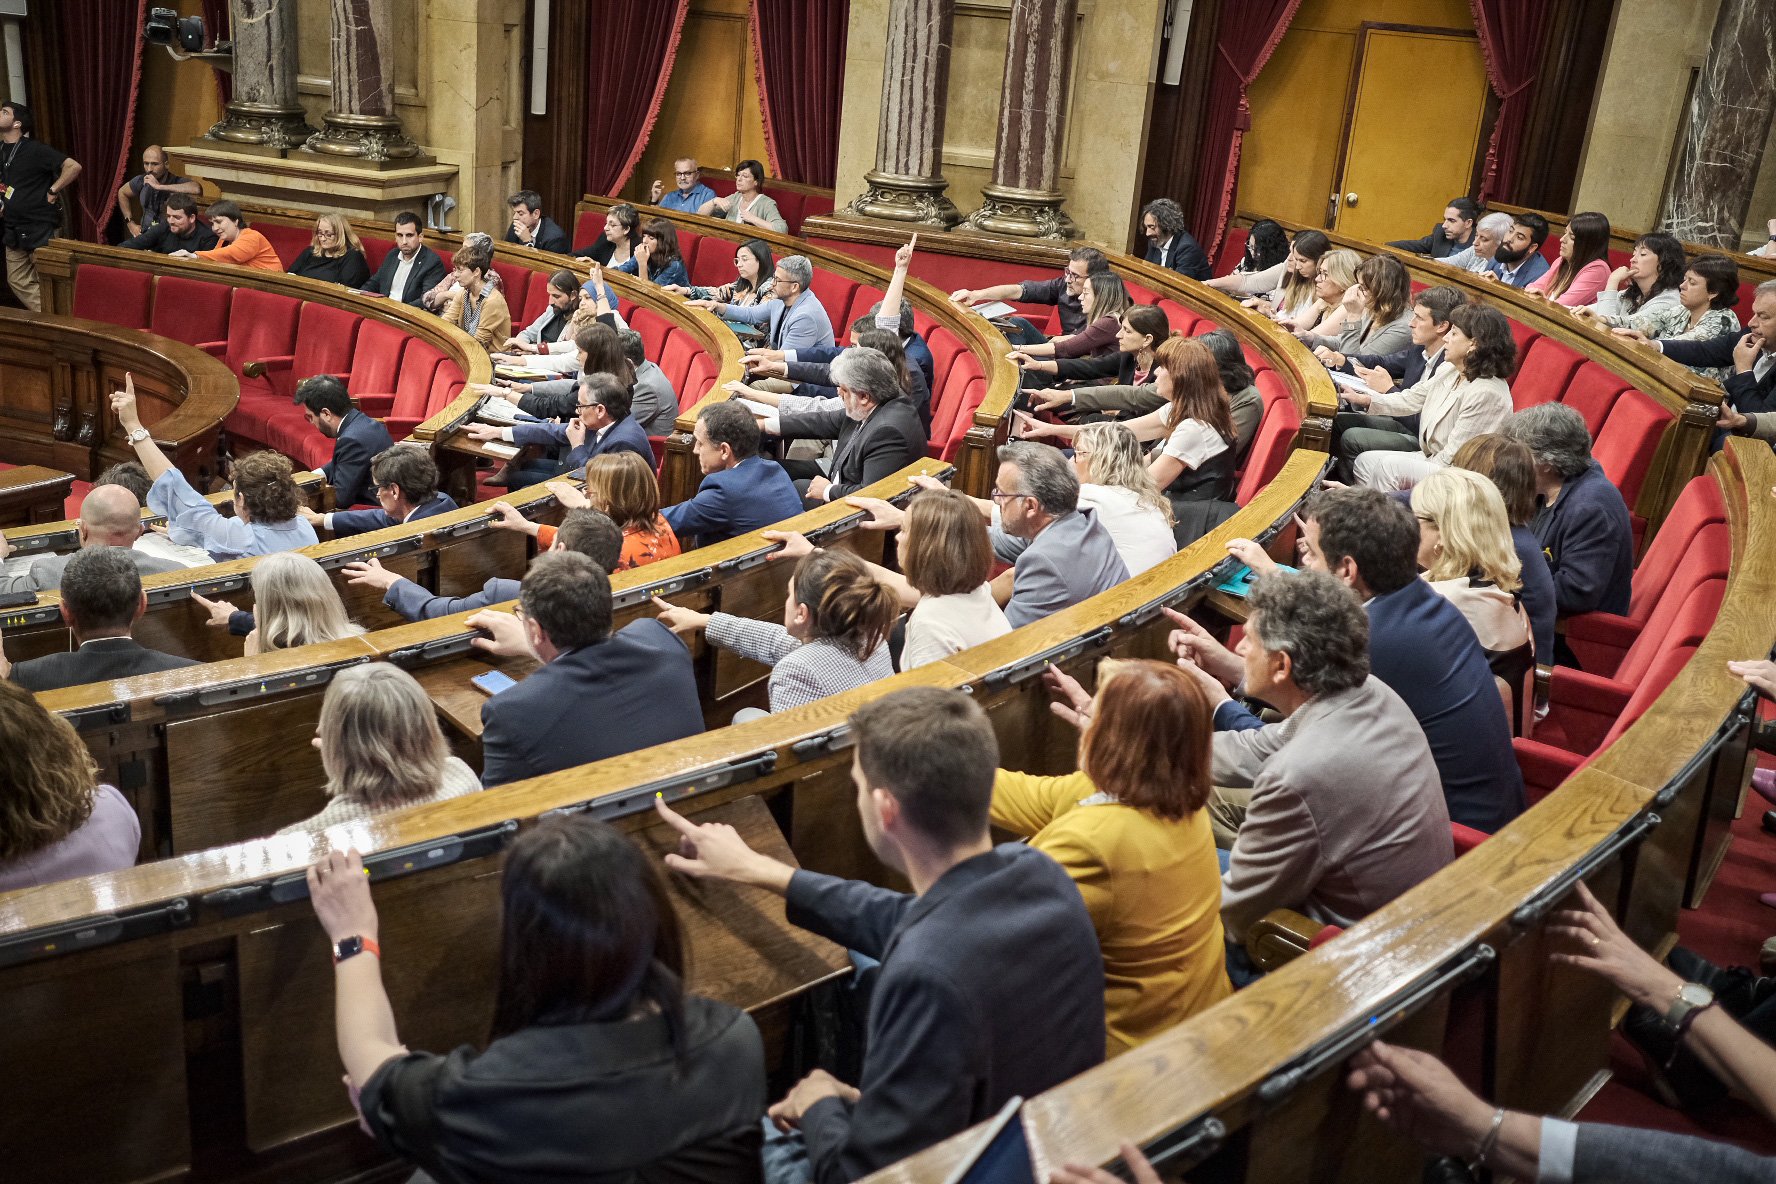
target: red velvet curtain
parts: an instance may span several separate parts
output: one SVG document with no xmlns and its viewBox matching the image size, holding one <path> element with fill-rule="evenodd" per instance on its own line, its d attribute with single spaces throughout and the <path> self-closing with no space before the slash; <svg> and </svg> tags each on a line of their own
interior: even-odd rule
<svg viewBox="0 0 1776 1184">
<path fill-rule="evenodd" d="M 751 39 L 764 119 L 766 144 L 772 174 L 785 180 L 832 189 L 835 183 L 842 84 L 847 36 L 849 0 L 750 0 Z"/>
<path fill-rule="evenodd" d="M 1540 71 L 1548 0 L 1470 0 L 1490 86 L 1500 101 L 1488 149 L 1478 198 L 1481 204 L 1511 194 L 1530 104 L 1529 89 Z"/>
<path fill-rule="evenodd" d="M 82 175 L 72 187 L 73 234 L 83 239 L 99 241 L 115 207 L 116 195 L 128 168 L 144 42 L 142 30 L 148 7 L 147 0 L 61 0 L 48 10 L 55 15 L 59 64 L 66 96 L 59 122 L 63 142 L 54 145 L 83 165 Z"/>
<path fill-rule="evenodd" d="M 587 194 L 614 195 L 620 193 L 643 153 L 659 111 L 691 0 L 603 0 L 595 7 L 592 81 L 586 97 L 585 125 L 589 130 L 584 179 Z"/>
<path fill-rule="evenodd" d="M 1221 5 L 1199 146 L 1195 191 L 1191 214 L 1196 236 L 1212 259 L 1217 253 L 1229 217 L 1238 176 L 1242 138 L 1252 123 L 1246 92 L 1280 41 L 1293 18 L 1301 0 L 1242 0 Z"/>
</svg>

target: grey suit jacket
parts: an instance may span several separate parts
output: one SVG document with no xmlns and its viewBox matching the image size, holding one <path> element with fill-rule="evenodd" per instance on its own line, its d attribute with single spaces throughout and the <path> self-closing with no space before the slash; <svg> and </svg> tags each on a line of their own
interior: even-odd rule
<svg viewBox="0 0 1776 1184">
<path fill-rule="evenodd" d="M 1706 1181 L 1710 1184 L 1767 1184 L 1776 1178 L 1776 1161 L 1727 1144 L 1672 1133 L 1587 1123 L 1579 1124 L 1573 1165 L 1572 1184 L 1660 1184 L 1680 1180 Z"/>
<path fill-rule="evenodd" d="M 1032 541 L 1010 536 L 996 525 L 990 533 L 997 556 L 1015 567 L 1012 599 L 1005 607 L 1005 615 L 1014 630 L 1071 606 L 1130 578 L 1109 531 L 1098 521 L 1093 510 L 1083 508 L 1057 518 Z"/>
<path fill-rule="evenodd" d="M 1252 787 L 1250 808 L 1239 830 L 1223 882 L 1222 917 L 1230 937 L 1242 941 L 1247 928 L 1275 908 L 1296 909 L 1323 923 L 1348 925 L 1385 904 L 1448 864 L 1454 856 L 1448 815 L 1436 762 L 1413 714 L 1397 694 L 1372 675 L 1355 689 L 1315 697 L 1284 721 L 1251 730 L 1215 732 L 1212 775 L 1216 785 Z"/>
<path fill-rule="evenodd" d="M 77 552 L 43 556 L 34 562 L 24 572 L 8 577 L 0 577 L 0 594 L 32 590 L 38 591 L 59 589 L 65 567 Z M 184 570 L 183 565 L 173 561 L 155 557 L 132 548 L 129 555 L 141 575 L 145 576 L 167 572 Z"/>
</svg>

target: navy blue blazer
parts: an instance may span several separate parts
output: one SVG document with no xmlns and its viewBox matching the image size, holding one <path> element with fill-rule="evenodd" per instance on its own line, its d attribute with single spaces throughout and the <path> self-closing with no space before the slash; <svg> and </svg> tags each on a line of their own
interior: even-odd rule
<svg viewBox="0 0 1776 1184">
<path fill-rule="evenodd" d="M 541 218 L 533 244 L 521 244 L 514 230 L 509 225 L 503 240 L 509 243 L 532 246 L 541 251 L 566 254 L 571 250 L 571 241 L 567 233 L 551 218 L 545 215 Z"/>
<path fill-rule="evenodd" d="M 331 516 L 331 528 L 335 537 L 344 537 L 397 525 L 398 521 L 380 508 L 372 509 L 334 512 Z M 449 495 L 437 491 L 431 499 L 414 508 L 407 521 L 417 520 L 454 511 L 459 507 Z"/>
<path fill-rule="evenodd" d="M 1518 263 L 1515 270 L 1495 259 L 1492 266 L 1493 273 L 1513 287 L 1523 288 L 1541 278 L 1552 266 L 1544 255 L 1538 249 L 1533 251 L 1523 260 Z"/>
<path fill-rule="evenodd" d="M 409 621 L 419 621 L 483 608 L 517 599 L 520 592 L 520 579 L 495 577 L 487 580 L 481 591 L 464 597 L 451 597 L 435 595 L 414 581 L 406 579 L 399 580 L 388 589 L 384 598 L 385 605 Z"/>
<path fill-rule="evenodd" d="M 921 334 L 915 333 L 910 337 L 903 338 L 902 342 L 907 358 L 922 375 L 928 392 L 932 387 L 934 379 L 934 360 L 928 344 Z M 794 350 L 794 363 L 831 363 L 845 348 L 835 344 L 831 346 L 802 348 Z"/>
<path fill-rule="evenodd" d="M 1512 526 L 1512 537 L 1514 549 L 1520 562 L 1522 585 L 1519 595 L 1531 622 L 1536 661 L 1543 665 L 1552 665 L 1554 661 L 1555 631 L 1558 612 L 1556 587 L 1548 563 L 1532 530 L 1527 526 Z"/>
<path fill-rule="evenodd" d="M 650 469 L 654 468 L 654 458 L 645 429 L 630 415 L 607 429 L 601 438 L 589 436 L 584 443 L 568 452 L 561 462 L 564 471 L 580 468 L 595 456 L 626 451 L 635 452 L 647 462 Z M 565 448 L 569 443 L 567 424 L 548 422 L 516 424 L 513 428 L 513 441 L 520 445 L 539 445 L 552 449 Z"/>
<path fill-rule="evenodd" d="M 1035 1095 L 1102 1062 L 1105 1048 L 1102 957 L 1084 902 L 1065 872 L 1050 857 L 1022 843 L 1007 843 L 954 866 L 920 897 L 806 871 L 794 872 L 787 894 L 788 920 L 882 963 L 869 1003 L 866 1048 L 856 1104 L 825 1098 L 807 1110 L 801 1124 L 816 1184 L 856 1180 L 991 1117 L 1010 1097 Z"/>
<path fill-rule="evenodd" d="M 392 437 L 383 423 L 353 407 L 344 417 L 334 444 L 333 459 L 320 470 L 326 479 L 335 489 L 335 506 L 346 508 L 365 503 L 375 504 L 375 488 L 370 473 L 372 458 L 393 446 Z"/>
<path fill-rule="evenodd" d="M 729 469 L 706 475 L 692 499 L 664 508 L 663 515 L 681 542 L 688 536 L 695 536 L 703 546 L 774 525 L 803 511 L 802 499 L 788 474 L 775 462 L 755 455 Z"/>
<path fill-rule="evenodd" d="M 1181 231 L 1164 247 L 1150 243 L 1145 254 L 1146 261 L 1197 280 L 1206 280 L 1212 277 L 1212 265 L 1198 241 L 1187 232 Z"/>
<path fill-rule="evenodd" d="M 656 619 L 634 621 L 602 642 L 569 651 L 482 705 L 483 785 L 490 787 L 561 770 L 702 733 L 704 722 L 690 654 L 685 645 Z"/>
<path fill-rule="evenodd" d="M 1437 259 L 1440 259 L 1459 252 L 1472 244 L 1474 231 L 1470 230 L 1470 239 L 1466 242 L 1456 242 L 1447 236 L 1440 221 L 1432 232 L 1420 239 L 1408 240 L 1394 240 L 1387 243 L 1388 246 Z"/>
<path fill-rule="evenodd" d="M 1404 700 L 1420 725 L 1436 761 L 1451 821 L 1491 833 L 1522 812 L 1526 804 L 1521 772 L 1515 760 L 1509 722 L 1489 666 L 1474 631 L 1460 610 L 1423 580 L 1415 579 L 1403 588 L 1371 599 L 1368 604 L 1371 672 Z M 1262 727 L 1262 721 L 1237 704 L 1224 703 L 1215 714 L 1217 730 L 1246 730 Z"/>
<path fill-rule="evenodd" d="M 199 664 L 195 660 L 164 653 L 144 647 L 130 638 L 102 638 L 89 641 L 68 652 L 54 653 L 19 662 L 12 667 L 10 680 L 28 691 L 41 692 L 171 670 Z"/>
<path fill-rule="evenodd" d="M 422 296 L 444 280 L 447 269 L 441 257 L 429 247 L 421 244 L 418 248 L 407 278 L 406 286 L 400 297 L 401 302 L 412 307 L 422 307 Z M 391 295 L 392 284 L 401 260 L 399 250 L 391 249 L 362 291 L 386 297 Z"/>
<path fill-rule="evenodd" d="M 1700 340 L 1661 339 L 1657 347 L 1667 357 L 1685 366 L 1704 368 L 1731 368 L 1733 364 L 1733 353 L 1738 344 L 1748 333 L 1735 331 Z"/>
<path fill-rule="evenodd" d="M 1628 613 L 1632 590 L 1633 544 L 1631 517 L 1620 492 L 1611 482 L 1595 459 L 1584 472 L 1566 482 L 1552 506 L 1539 502 L 1531 528 L 1542 548 L 1554 580 L 1559 615 L 1566 616 L 1595 610 L 1621 615 Z"/>
<path fill-rule="evenodd" d="M 1346 355 L 1345 364 L 1339 369 L 1344 373 L 1355 375 L 1355 366 L 1359 364 L 1367 368 L 1380 367 L 1394 377 L 1396 389 L 1406 389 L 1421 381 L 1428 367 L 1428 361 L 1421 347 L 1413 344 L 1404 349 L 1387 354 L 1360 354 Z M 1440 361 L 1442 354 L 1440 349 L 1434 357 Z"/>
</svg>

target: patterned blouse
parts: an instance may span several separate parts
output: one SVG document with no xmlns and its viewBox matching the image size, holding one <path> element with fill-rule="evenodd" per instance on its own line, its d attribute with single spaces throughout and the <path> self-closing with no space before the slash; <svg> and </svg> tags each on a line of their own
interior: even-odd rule
<svg viewBox="0 0 1776 1184">
<path fill-rule="evenodd" d="M 889 676 L 893 673 L 887 643 L 880 644 L 867 658 L 861 660 L 828 639 L 819 639 L 805 643 L 793 639 L 783 626 L 717 612 L 712 615 L 705 634 L 709 643 L 772 667 L 769 683 L 770 711 L 779 713 Z"/>
<path fill-rule="evenodd" d="M 1737 335 L 1742 327 L 1733 309 L 1708 309 L 1694 328 L 1688 327 L 1689 313 L 1679 305 L 1677 312 L 1682 315 L 1668 317 L 1662 325 L 1641 329 L 1651 339 L 1705 340 L 1728 334 Z M 1715 367 L 1688 367 L 1700 376 L 1723 382 L 1732 372 L 1731 366 Z"/>
</svg>

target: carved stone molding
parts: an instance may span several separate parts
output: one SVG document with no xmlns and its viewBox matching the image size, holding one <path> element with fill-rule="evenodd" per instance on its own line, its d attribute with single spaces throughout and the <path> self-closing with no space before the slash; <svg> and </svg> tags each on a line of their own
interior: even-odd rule
<svg viewBox="0 0 1776 1184">
<path fill-rule="evenodd" d="M 244 102 L 230 102 L 225 117 L 194 143 L 200 145 L 225 146 L 235 150 L 262 154 L 281 155 L 302 145 L 317 132 L 307 121 L 302 108 L 281 108 Z"/>
<path fill-rule="evenodd" d="M 411 167 L 432 163 L 432 159 L 406 134 L 398 117 L 353 115 L 330 111 L 323 118 L 323 129 L 309 137 L 303 146 L 306 151 L 321 155 L 340 163 L 382 168 Z"/>
<path fill-rule="evenodd" d="M 989 234 L 1057 240 L 1072 240 L 1079 236 L 1078 227 L 1062 209 L 1063 195 L 1055 191 L 1037 191 L 989 185 L 982 189 L 983 205 L 966 219 L 964 224 L 967 228 Z"/>
<path fill-rule="evenodd" d="M 868 217 L 914 225 L 948 229 L 961 221 L 960 211 L 946 195 L 947 181 L 941 177 L 913 177 L 872 171 L 865 174 L 866 190 L 846 207 L 850 212 Z"/>
</svg>

